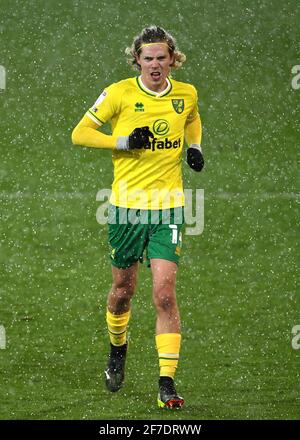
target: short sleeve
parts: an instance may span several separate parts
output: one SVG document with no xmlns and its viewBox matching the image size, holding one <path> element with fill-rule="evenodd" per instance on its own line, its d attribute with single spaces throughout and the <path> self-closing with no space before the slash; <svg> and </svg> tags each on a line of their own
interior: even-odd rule
<svg viewBox="0 0 300 440">
<path fill-rule="evenodd" d="M 100 95 L 92 107 L 88 110 L 86 114 L 95 122 L 99 125 L 101 125 L 109 121 L 115 115 L 120 112 L 121 98 L 121 94 L 116 85 L 117 84 L 113 84 L 108 87 L 104 89 L 104 90 Z"/>
</svg>

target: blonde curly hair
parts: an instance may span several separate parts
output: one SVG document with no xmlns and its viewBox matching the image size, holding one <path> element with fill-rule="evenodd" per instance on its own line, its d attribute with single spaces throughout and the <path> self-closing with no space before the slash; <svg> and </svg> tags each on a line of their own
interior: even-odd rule
<svg viewBox="0 0 300 440">
<path fill-rule="evenodd" d="M 171 66 L 171 68 L 176 69 L 180 68 L 186 60 L 186 56 L 178 50 L 175 39 L 170 33 L 166 32 L 163 28 L 156 26 L 149 26 L 151 27 L 144 28 L 140 34 L 135 37 L 132 46 L 125 49 L 125 53 L 127 56 L 127 62 L 137 70 L 141 71 L 141 68 L 137 61 L 137 59 L 141 52 L 143 44 L 156 43 L 166 43 L 168 46 L 169 52 L 172 57 L 174 54 L 174 61 Z"/>
</svg>

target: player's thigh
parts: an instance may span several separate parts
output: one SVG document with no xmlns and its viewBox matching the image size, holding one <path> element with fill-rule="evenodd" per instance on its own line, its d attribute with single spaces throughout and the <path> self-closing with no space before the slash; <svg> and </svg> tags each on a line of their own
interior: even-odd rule
<svg viewBox="0 0 300 440">
<path fill-rule="evenodd" d="M 113 283 L 114 287 L 120 289 L 124 289 L 128 291 L 133 295 L 136 287 L 138 274 L 138 262 L 134 262 L 133 265 L 128 268 L 118 268 L 114 266 L 112 266 L 112 271 Z"/>
<path fill-rule="evenodd" d="M 151 261 L 151 268 L 153 283 L 153 290 L 161 290 L 166 288 L 175 289 L 177 272 L 178 270 L 178 265 L 174 262 L 168 260 L 162 259 L 153 258 Z"/>
<path fill-rule="evenodd" d="M 176 297 L 176 276 L 178 268 L 177 264 L 171 261 L 160 259 L 151 259 L 151 266 L 153 285 L 153 302 L 158 312 L 163 310 L 168 312 L 173 311 L 176 309 L 177 302 Z"/>
</svg>

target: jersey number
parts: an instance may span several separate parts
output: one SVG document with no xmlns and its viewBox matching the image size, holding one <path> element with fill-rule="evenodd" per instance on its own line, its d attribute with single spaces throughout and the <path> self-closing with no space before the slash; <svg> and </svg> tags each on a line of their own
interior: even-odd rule
<svg viewBox="0 0 300 440">
<path fill-rule="evenodd" d="M 177 225 L 169 225 L 169 226 L 172 230 L 172 244 L 177 244 L 178 240 L 178 234 Z"/>
</svg>

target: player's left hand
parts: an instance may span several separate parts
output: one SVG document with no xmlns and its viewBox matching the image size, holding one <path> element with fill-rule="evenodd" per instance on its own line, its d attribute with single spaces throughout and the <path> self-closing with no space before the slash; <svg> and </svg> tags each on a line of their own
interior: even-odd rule
<svg viewBox="0 0 300 440">
<path fill-rule="evenodd" d="M 200 172 L 204 166 L 204 159 L 200 145 L 196 145 L 192 144 L 187 150 L 187 162 L 191 169 L 195 171 Z"/>
</svg>

